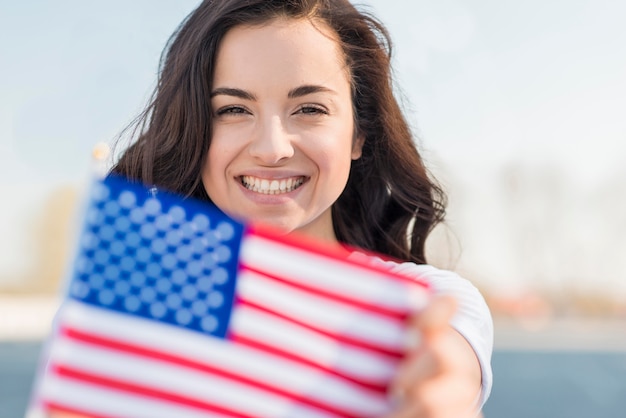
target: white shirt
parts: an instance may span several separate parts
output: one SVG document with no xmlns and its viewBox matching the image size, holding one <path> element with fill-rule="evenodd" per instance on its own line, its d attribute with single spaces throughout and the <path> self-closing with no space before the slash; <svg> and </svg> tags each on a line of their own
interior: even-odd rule
<svg viewBox="0 0 626 418">
<path fill-rule="evenodd" d="M 493 322 L 490 311 L 484 299 L 478 290 L 472 283 L 453 272 L 439 269 L 429 265 L 420 265 L 410 262 L 402 262 L 386 261 L 376 257 L 369 257 L 374 264 L 382 265 L 394 272 L 407 276 L 413 276 L 418 277 L 428 282 L 436 294 L 452 295 L 458 301 L 458 308 L 457 312 L 451 321 L 450 325 L 465 338 L 474 350 L 480 364 L 482 376 L 482 386 L 478 401 L 481 408 L 487 400 L 491 391 L 493 379 L 491 364 L 491 359 L 493 347 Z M 362 257 L 363 253 L 352 253 L 354 255 L 358 254 Z"/>
</svg>

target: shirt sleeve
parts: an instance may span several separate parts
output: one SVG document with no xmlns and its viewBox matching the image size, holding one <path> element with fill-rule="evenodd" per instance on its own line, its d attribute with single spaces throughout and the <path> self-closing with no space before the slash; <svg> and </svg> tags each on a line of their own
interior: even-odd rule
<svg viewBox="0 0 626 418">
<path fill-rule="evenodd" d="M 440 294 L 453 295 L 458 301 L 458 311 L 449 324 L 466 339 L 473 349 L 480 364 L 482 377 L 481 392 L 478 399 L 480 409 L 484 405 L 490 395 L 493 381 L 493 376 L 491 364 L 491 359 L 493 348 L 493 322 L 490 311 L 483 297 L 478 290 L 472 283 L 453 272 L 439 269 L 429 265 L 420 265 L 409 262 L 397 263 L 380 260 L 387 265 L 391 264 L 391 270 L 400 274 L 421 277 L 430 283 L 435 293 Z"/>
</svg>

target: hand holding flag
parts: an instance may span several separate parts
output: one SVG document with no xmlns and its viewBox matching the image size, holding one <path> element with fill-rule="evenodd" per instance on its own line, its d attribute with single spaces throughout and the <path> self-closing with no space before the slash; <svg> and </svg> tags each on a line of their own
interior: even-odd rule
<svg viewBox="0 0 626 418">
<path fill-rule="evenodd" d="M 57 314 L 57 326 L 49 343 L 48 361 L 35 390 L 35 404 L 48 412 L 59 411 L 97 417 L 378 417 L 390 411 L 386 390 L 403 355 L 408 315 L 425 305 L 429 294 L 426 283 L 386 271 L 349 251 L 332 249 L 314 242 L 235 222 L 210 204 L 150 190 L 117 177 L 109 177 L 95 185 L 68 288 L 68 297 Z"/>
</svg>

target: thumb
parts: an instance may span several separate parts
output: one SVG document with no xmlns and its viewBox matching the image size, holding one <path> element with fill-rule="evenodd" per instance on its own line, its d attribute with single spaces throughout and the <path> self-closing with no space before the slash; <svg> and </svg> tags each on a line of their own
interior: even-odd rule
<svg viewBox="0 0 626 418">
<path fill-rule="evenodd" d="M 447 295 L 436 295 L 424 310 L 416 317 L 415 326 L 420 332 L 423 338 L 428 340 L 434 338 L 438 335 L 447 330 L 450 322 L 457 310 L 457 301 L 453 296 Z"/>
</svg>

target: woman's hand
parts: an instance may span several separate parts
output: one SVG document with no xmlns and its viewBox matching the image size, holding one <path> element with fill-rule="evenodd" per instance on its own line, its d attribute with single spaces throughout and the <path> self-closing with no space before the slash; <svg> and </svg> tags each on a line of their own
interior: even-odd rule
<svg viewBox="0 0 626 418">
<path fill-rule="evenodd" d="M 397 376 L 391 386 L 390 395 L 398 406 L 397 410 L 386 418 L 476 418 L 478 413 L 476 405 L 481 387 L 481 368 L 472 348 L 466 340 L 448 324 L 457 309 L 456 300 L 450 296 L 437 296 L 415 319 L 411 324 L 416 335 L 422 338 L 412 347 L 400 367 Z"/>
</svg>

